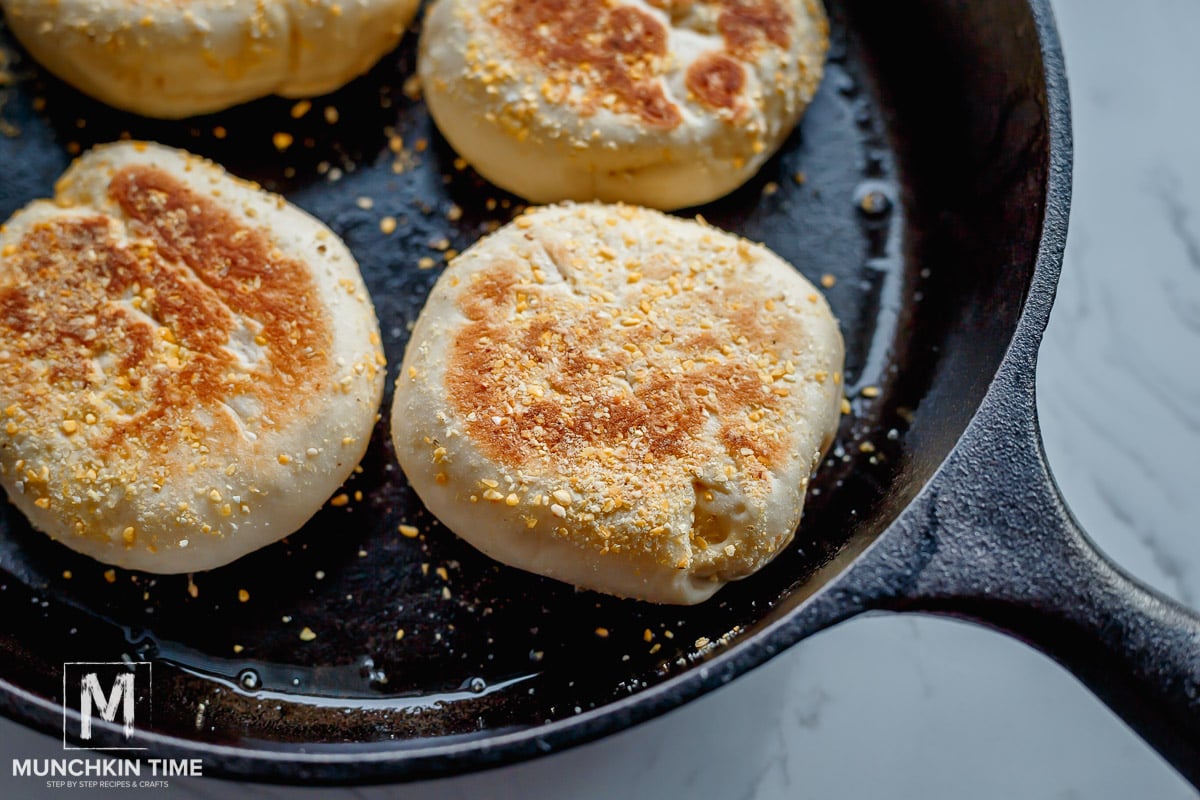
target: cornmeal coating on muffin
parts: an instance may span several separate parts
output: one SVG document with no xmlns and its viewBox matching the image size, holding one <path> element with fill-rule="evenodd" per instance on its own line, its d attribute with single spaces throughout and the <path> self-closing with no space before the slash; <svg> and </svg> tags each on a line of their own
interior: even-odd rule
<svg viewBox="0 0 1200 800">
<path fill-rule="evenodd" d="M 31 54 L 51 72 L 82 91 L 110 105 L 152 117 L 179 118 L 211 112 L 271 94 L 302 98 L 332 91 L 365 72 L 396 46 L 416 13 L 419 0 L 53 0 L 0 0 L 10 28 Z"/>
<path fill-rule="evenodd" d="M 385 366 L 376 316 L 353 257 L 336 236 L 311 216 L 200 158 L 153 144 L 123 143 L 96 148 L 79 159 L 58 182 L 54 200 L 38 200 L 15 214 L 0 231 L 0 485 L 35 527 L 68 546 L 107 563 L 154 572 L 187 572 L 218 567 L 297 530 L 347 477 L 366 451 L 381 400 Z"/>
<path fill-rule="evenodd" d="M 798 525 L 810 476 L 837 432 L 842 394 L 843 344 L 836 321 L 818 290 L 770 250 L 706 225 L 635 207 L 586 204 L 533 209 L 456 258 L 441 276 L 417 322 L 399 374 L 392 412 L 392 436 L 403 471 L 429 510 L 458 535 L 500 561 L 589 589 L 659 602 L 700 603 L 725 583 L 757 571 L 787 545 Z"/>
<path fill-rule="evenodd" d="M 428 10 L 422 34 L 419 70 L 429 110 L 451 145 L 487 179 L 535 203 L 575 200 L 618 201 L 665 209 L 704 203 L 728 193 L 752 177 L 794 128 L 821 81 L 829 27 L 819 0 L 437 0 Z"/>
</svg>

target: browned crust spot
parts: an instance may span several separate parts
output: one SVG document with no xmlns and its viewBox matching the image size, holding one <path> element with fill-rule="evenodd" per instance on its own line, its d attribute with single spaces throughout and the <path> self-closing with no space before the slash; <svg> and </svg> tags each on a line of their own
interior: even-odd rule
<svg viewBox="0 0 1200 800">
<path fill-rule="evenodd" d="M 738 105 L 738 101 L 745 83 L 745 74 L 740 64 L 727 56 L 720 54 L 710 53 L 702 56 L 690 65 L 686 74 L 686 87 L 703 104 L 716 110 L 734 110 Z"/>
<path fill-rule="evenodd" d="M 518 265 L 504 261 L 476 274 L 457 299 L 469 322 L 455 333 L 447 363 L 446 384 L 450 402 L 465 421 L 469 436 L 491 460 L 515 469 L 535 460 L 568 473 L 584 459 L 605 450 L 617 453 L 629 472 L 649 474 L 662 468 L 666 459 L 704 464 L 716 453 L 702 452 L 699 434 L 710 414 L 721 420 L 719 436 L 725 450 L 749 478 L 759 480 L 787 457 L 787 436 L 767 429 L 782 413 L 782 398 L 746 358 L 731 359 L 723 351 L 730 340 L 741 342 L 740 353 L 766 354 L 780 335 L 776 325 L 745 307 L 728 317 L 721 337 L 707 332 L 675 343 L 635 380 L 623 381 L 638 355 L 654 354 L 664 335 L 652 325 L 622 326 L 595 313 L 595 304 L 583 297 L 574 302 L 548 296 L 540 286 L 521 277 Z M 721 311 L 710 304 L 729 299 L 729 293 L 719 298 L 697 297 L 690 307 L 716 321 Z M 518 305 L 555 309 L 551 312 L 518 312 Z"/>
<path fill-rule="evenodd" d="M 751 55 L 764 41 L 785 49 L 790 46 L 791 37 L 789 32 L 794 20 L 785 3 L 777 0 L 690 0 L 647 0 L 649 4 L 666 12 L 675 21 L 683 20 L 691 13 L 696 5 L 714 7 L 717 13 L 718 29 L 730 51 L 737 57 Z"/>
<path fill-rule="evenodd" d="M 653 129 L 670 130 L 681 124 L 682 117 L 678 107 L 667 99 L 659 82 L 667 52 L 667 31 L 659 21 L 635 7 L 615 5 L 603 0 L 494 0 L 487 9 L 487 17 L 521 56 L 548 72 L 551 85 L 545 91 L 553 96 L 564 96 L 570 87 L 577 86 L 585 90 L 579 109 L 585 114 L 595 113 L 603 104 L 612 103 L 614 111 L 632 113 Z"/>
<path fill-rule="evenodd" d="M 332 326 L 305 266 L 275 249 L 267 232 L 243 225 L 226 210 L 154 166 L 128 166 L 114 174 L 108 192 L 129 218 L 126 243 L 119 239 L 119 223 L 107 216 L 61 217 L 33 225 L 4 260 L 0 280 L 0 391 L 32 419 L 18 415 L 21 430 L 51 429 L 63 419 L 82 420 L 78 428 L 101 463 L 139 453 L 168 453 L 180 445 L 202 453 L 215 434 L 230 434 L 224 414 L 209 414 L 234 397 L 252 398 L 263 412 L 258 422 L 264 429 L 294 417 L 298 401 L 328 388 L 331 371 Z M 243 361 L 229 346 L 234 335 L 250 339 L 262 354 L 257 361 Z"/>
<path fill-rule="evenodd" d="M 793 17 L 779 0 L 722 0 L 719 4 L 722 8 L 718 21 L 718 29 L 731 53 L 740 58 L 750 57 L 765 41 L 785 50 L 790 46 L 790 30 L 793 23 Z"/>
</svg>

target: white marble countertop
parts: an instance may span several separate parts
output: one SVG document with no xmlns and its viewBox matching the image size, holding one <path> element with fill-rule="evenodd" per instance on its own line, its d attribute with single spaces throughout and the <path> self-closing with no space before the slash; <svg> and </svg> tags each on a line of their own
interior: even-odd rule
<svg viewBox="0 0 1200 800">
<path fill-rule="evenodd" d="M 511 798 L 727 798 L 753 800 L 842 797 L 1001 798 L 1195 798 L 1196 793 L 1069 674 L 1020 643 L 964 624 L 924 618 L 874 617 L 850 622 L 803 643 L 731 685 L 633 730 L 535 762 L 457 778 L 406 786 L 334 791 L 243 785 L 211 780 L 177 780 L 166 794 L 173 798 Z M 1194 0 L 1055 0 L 1072 89 L 1076 144 L 1074 201 L 1065 270 L 1040 361 L 1039 407 L 1051 465 L 1075 513 L 1103 550 L 1141 579 L 1193 607 L 1200 605 L 1200 495 L 1195 457 L 1200 450 L 1200 149 L 1197 145 L 1200 7 Z M 6 756 L 59 756 L 58 743 L 0 719 Z M 7 763 L 0 767 L 0 797 L 61 796 L 12 779 Z"/>
</svg>

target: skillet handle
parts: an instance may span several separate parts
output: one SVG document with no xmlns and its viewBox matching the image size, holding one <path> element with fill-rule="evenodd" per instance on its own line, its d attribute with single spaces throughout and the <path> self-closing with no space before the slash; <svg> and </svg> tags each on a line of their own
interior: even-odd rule
<svg viewBox="0 0 1200 800">
<path fill-rule="evenodd" d="M 1200 616 L 1139 583 L 1101 554 L 1073 518 L 1050 474 L 1037 424 L 1031 385 L 1027 391 L 995 392 L 923 499 L 922 510 L 908 527 L 908 553 L 891 552 L 889 573 L 901 564 L 900 591 L 875 596 L 874 606 L 896 610 L 933 612 L 971 620 L 1002 630 L 1034 646 L 1066 667 L 1167 759 L 1188 780 L 1200 789 Z"/>
</svg>

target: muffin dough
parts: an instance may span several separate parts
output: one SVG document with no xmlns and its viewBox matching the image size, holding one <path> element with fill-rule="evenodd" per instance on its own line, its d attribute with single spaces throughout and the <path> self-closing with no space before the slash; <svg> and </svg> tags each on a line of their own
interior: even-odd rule
<svg viewBox="0 0 1200 800">
<path fill-rule="evenodd" d="M 781 551 L 798 526 L 809 478 L 837 432 L 844 344 L 828 305 L 815 288 L 771 251 L 705 225 L 634 207 L 591 204 L 532 210 L 459 256 L 443 273 L 418 319 L 398 378 L 391 419 L 396 454 L 412 486 L 432 512 L 455 533 L 499 561 L 590 589 L 663 603 L 698 603 L 728 582 L 751 574 Z"/>
</svg>

